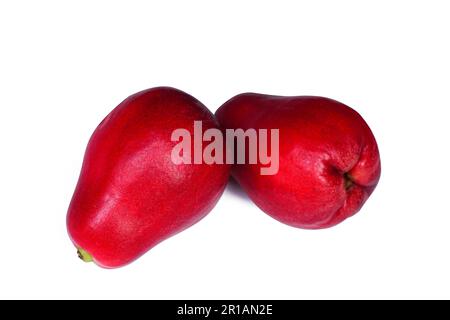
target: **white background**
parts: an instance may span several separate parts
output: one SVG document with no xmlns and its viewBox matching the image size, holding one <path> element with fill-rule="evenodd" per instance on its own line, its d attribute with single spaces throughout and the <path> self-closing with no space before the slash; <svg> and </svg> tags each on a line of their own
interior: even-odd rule
<svg viewBox="0 0 450 320">
<path fill-rule="evenodd" d="M 5 1 L 0 3 L 0 298 L 402 298 L 450 298 L 450 236 L 449 183 L 450 49 L 448 37 L 450 26 L 448 1 L 217 1 L 107 1 Z M 359 214 L 334 228 L 320 231 L 306 231 L 285 226 L 264 214 L 235 188 L 229 188 L 209 216 L 193 227 L 159 245 L 133 264 L 121 269 L 107 270 L 80 261 L 66 233 L 65 214 L 77 180 L 86 143 L 94 128 L 109 111 L 129 95 L 142 89 L 168 84 L 192 94 L 214 111 L 231 96 L 247 91 L 284 95 L 323 95 L 342 101 L 360 112 L 372 128 L 379 143 L 383 169 L 379 186 Z"/>
</svg>

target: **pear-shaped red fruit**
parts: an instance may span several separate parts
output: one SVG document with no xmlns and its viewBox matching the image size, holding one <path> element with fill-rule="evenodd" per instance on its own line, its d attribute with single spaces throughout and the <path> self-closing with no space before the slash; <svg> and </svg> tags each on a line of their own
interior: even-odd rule
<svg viewBox="0 0 450 320">
<path fill-rule="evenodd" d="M 380 176 L 380 161 L 378 148 L 374 136 L 366 123 L 358 113 L 344 104 L 327 98 L 307 96 L 285 97 L 249 93 L 236 96 L 228 101 L 217 110 L 216 117 L 224 129 L 278 129 L 279 149 L 271 150 L 272 141 L 267 145 L 274 164 L 263 164 L 259 161 L 255 164 L 236 164 L 233 168 L 233 176 L 253 201 L 267 214 L 284 223 L 295 227 L 311 229 L 327 228 L 337 224 L 359 211 L 376 186 Z M 261 169 L 272 165 L 272 174 L 264 175 Z M 278 156 L 279 164 L 274 160 Z"/>
<path fill-rule="evenodd" d="M 68 211 L 67 224 L 69 234 L 78 251 L 79 257 L 86 261 L 93 261 L 102 267 L 111 268 L 123 266 L 133 261 L 160 242 L 198 222 L 214 207 L 225 187 L 228 177 L 229 166 L 221 164 L 196 164 L 174 163 L 171 155 L 178 142 L 172 140 L 172 133 L 177 129 L 183 129 L 194 136 L 194 121 L 202 122 L 202 129 L 219 128 L 212 114 L 201 102 L 183 92 L 172 88 L 162 87 L 140 92 L 129 97 L 118 106 L 102 121 L 93 134 L 87 147 L 79 180 Z"/>
</svg>

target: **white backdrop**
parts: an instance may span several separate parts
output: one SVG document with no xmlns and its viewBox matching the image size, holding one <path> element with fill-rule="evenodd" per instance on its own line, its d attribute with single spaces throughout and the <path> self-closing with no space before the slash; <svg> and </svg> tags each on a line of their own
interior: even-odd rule
<svg viewBox="0 0 450 320">
<path fill-rule="evenodd" d="M 448 37 L 450 26 L 448 1 L 221 1 L 109 1 L 9 1 L 0 3 L 0 132 L 1 136 L 0 183 L 0 298 L 363 298 L 450 298 L 450 237 L 449 182 L 450 48 Z M 383 171 L 379 185 L 360 213 L 337 227 L 320 231 L 306 231 L 285 226 L 264 214 L 235 188 L 229 188 L 209 216 L 193 227 L 159 245 L 133 264 L 117 270 L 106 270 L 80 261 L 66 233 L 65 214 L 77 180 L 86 143 L 94 128 L 108 112 L 130 94 L 152 86 L 172 85 L 193 95 L 214 111 L 231 96 L 246 91 L 283 95 L 323 95 L 339 100 L 355 108 L 371 126 L 379 143 Z"/>
</svg>

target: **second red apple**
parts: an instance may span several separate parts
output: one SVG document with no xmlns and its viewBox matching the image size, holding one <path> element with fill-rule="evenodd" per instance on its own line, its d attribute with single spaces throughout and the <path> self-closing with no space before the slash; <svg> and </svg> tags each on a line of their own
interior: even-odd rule
<svg viewBox="0 0 450 320">
<path fill-rule="evenodd" d="M 308 96 L 286 97 L 247 93 L 234 97 L 221 106 L 216 113 L 216 117 L 224 129 L 279 129 L 279 170 L 275 175 L 261 175 L 262 164 L 236 164 L 233 169 L 233 176 L 253 201 L 265 212 L 274 218 L 291 226 L 310 229 L 332 227 L 358 212 L 376 187 L 381 171 L 379 153 L 376 141 L 370 129 L 364 120 L 356 111 L 341 103 L 328 98 Z"/>
</svg>

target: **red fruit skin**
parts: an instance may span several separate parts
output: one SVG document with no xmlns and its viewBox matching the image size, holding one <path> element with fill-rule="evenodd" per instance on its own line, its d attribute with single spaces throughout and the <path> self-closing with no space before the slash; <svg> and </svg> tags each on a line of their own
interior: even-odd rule
<svg viewBox="0 0 450 320">
<path fill-rule="evenodd" d="M 369 127 L 360 115 L 348 106 L 334 100 L 322 97 L 306 96 L 286 97 L 249 93 L 245 93 L 234 97 L 221 106 L 216 113 L 216 117 L 223 128 L 262 129 L 279 129 L 279 172 L 274 175 L 260 175 L 261 164 L 250 164 L 234 165 L 231 173 L 251 199 L 266 213 L 276 219 L 291 226 L 308 229 L 319 229 L 333 226 L 358 212 L 375 188 L 379 180 L 381 171 L 379 152 L 375 139 Z"/>
<path fill-rule="evenodd" d="M 210 128 L 218 128 L 218 124 L 209 110 L 195 98 L 179 90 L 166 87 L 161 87 L 143 91 L 129 97 L 118 106 L 102 121 L 93 134 L 87 147 L 79 180 L 68 210 L 67 221 L 68 232 L 75 246 L 87 251 L 98 265 L 107 268 L 121 267 L 133 261 L 160 242 L 198 222 L 214 207 L 225 187 L 229 174 L 229 166 L 216 164 L 174 164 L 171 160 L 171 150 L 178 143 L 171 141 L 172 130 L 179 128 L 184 128 L 190 131 L 193 138 L 193 121 L 203 121 L 203 130 Z"/>
</svg>

